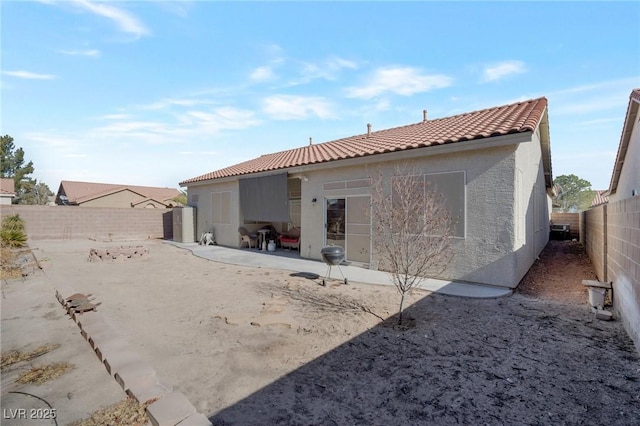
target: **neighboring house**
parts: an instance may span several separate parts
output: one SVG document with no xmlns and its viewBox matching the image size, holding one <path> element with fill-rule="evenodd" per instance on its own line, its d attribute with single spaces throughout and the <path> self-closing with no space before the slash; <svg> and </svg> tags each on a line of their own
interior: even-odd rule
<svg viewBox="0 0 640 426">
<path fill-rule="evenodd" d="M 14 178 L 0 178 L 0 205 L 8 205 L 12 203 L 12 200 L 16 195 L 14 184 Z"/>
<path fill-rule="evenodd" d="M 593 200 L 590 206 L 591 207 L 595 207 L 599 206 L 608 202 L 609 196 L 608 197 L 609 191 L 607 190 L 596 190 L 596 193 Z"/>
<path fill-rule="evenodd" d="M 631 92 L 609 190 L 610 193 L 606 211 L 606 245 L 602 248 L 606 254 L 606 280 L 613 282 L 613 303 L 621 318 L 626 329 L 635 343 L 636 347 L 640 352 L 640 154 L 640 89 L 636 89 Z"/>
<path fill-rule="evenodd" d="M 453 233 L 455 255 L 449 269 L 441 277 L 515 288 L 548 241 L 552 181 L 547 100 L 540 98 L 440 119 L 427 120 L 425 110 L 422 122 L 373 132 L 369 124 L 367 133 L 332 141 L 270 154 L 183 181 L 179 184 L 188 188 L 189 205 L 196 207 L 197 236 L 214 226 L 218 244 L 237 247 L 239 242 L 238 226 L 243 226 L 252 231 L 266 223 L 272 223 L 280 232 L 297 225 L 301 230 L 300 253 L 303 258 L 321 259 L 321 249 L 329 243 L 344 246 L 348 261 L 375 269 L 377 260 L 372 252 L 370 218 L 366 213 L 370 208 L 370 178 L 381 171 L 389 180 L 396 164 L 405 163 L 420 170 L 426 181 L 436 185 L 445 196 L 450 209 L 457 220 Z"/>
<path fill-rule="evenodd" d="M 68 205 L 88 207 L 110 207 L 133 208 L 168 208 L 180 205 L 172 199 L 180 195 L 179 189 L 168 188 L 124 185 L 71 181 L 62 181 L 56 195 L 55 204 L 60 205 Z"/>
<path fill-rule="evenodd" d="M 621 137 L 609 189 L 610 194 L 609 199 L 611 203 L 634 196 L 640 195 L 640 127 L 638 124 L 640 117 L 638 113 L 640 106 L 640 89 L 635 89 L 631 93 Z"/>
</svg>

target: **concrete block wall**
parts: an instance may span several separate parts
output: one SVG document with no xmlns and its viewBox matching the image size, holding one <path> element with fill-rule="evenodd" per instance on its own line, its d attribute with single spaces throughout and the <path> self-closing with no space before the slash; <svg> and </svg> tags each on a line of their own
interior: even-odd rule
<svg viewBox="0 0 640 426">
<path fill-rule="evenodd" d="M 636 196 L 613 203 L 608 204 L 607 211 L 607 281 L 612 281 L 614 294 L 614 308 L 623 322 L 626 330 L 634 341 L 636 347 L 640 352 L 640 196 Z"/>
<path fill-rule="evenodd" d="M 607 205 L 603 205 L 583 212 L 585 231 L 583 237 L 583 242 L 585 249 L 593 264 L 597 277 L 601 281 L 607 281 L 606 242 L 606 213 Z"/>
<path fill-rule="evenodd" d="M 122 239 L 154 239 L 158 238 L 171 239 L 173 231 L 172 224 L 172 209 L 101 208 L 66 206 L 46 206 L 13 205 L 1 207 L 0 214 L 2 218 L 18 213 L 24 220 L 29 240 L 58 239 L 83 239 L 88 238 L 117 240 Z"/>
</svg>

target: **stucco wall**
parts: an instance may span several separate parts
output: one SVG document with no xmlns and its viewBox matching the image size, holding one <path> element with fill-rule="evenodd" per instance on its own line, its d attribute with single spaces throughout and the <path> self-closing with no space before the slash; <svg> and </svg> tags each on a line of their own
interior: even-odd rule
<svg viewBox="0 0 640 426">
<path fill-rule="evenodd" d="M 238 246 L 240 240 L 238 228 L 243 221 L 240 216 L 239 201 L 239 187 L 237 179 L 232 181 L 224 182 L 213 184 L 189 186 L 188 191 L 188 205 L 196 208 L 196 235 L 198 239 L 204 232 L 208 232 L 213 226 L 215 233 L 217 244 L 234 247 Z M 214 223 L 212 212 L 212 192 L 230 192 L 231 196 L 230 209 L 230 219 L 229 223 Z"/>
<path fill-rule="evenodd" d="M 129 190 L 125 190 L 107 195 L 85 202 L 80 205 L 82 207 L 107 207 L 132 208 L 131 204 L 144 200 L 146 198 Z"/>
<path fill-rule="evenodd" d="M 514 247 L 516 254 L 515 260 L 516 278 L 518 282 L 523 278 L 537 257 L 549 241 L 549 198 L 546 192 L 545 180 L 539 131 L 533 133 L 531 141 L 519 144 L 516 150 L 516 171 L 523 171 L 518 183 L 520 187 L 514 192 L 516 199 L 515 204 L 521 206 L 521 212 L 515 212 L 515 221 L 521 221 L 523 235 L 518 239 L 517 237 Z"/>
<path fill-rule="evenodd" d="M 456 279 L 512 287 L 518 284 L 512 250 L 513 244 L 513 182 L 515 158 L 515 145 L 432 156 L 406 160 L 410 165 L 414 165 L 424 174 L 454 171 L 466 171 L 466 238 L 454 238 L 455 255 L 446 277 Z M 370 162 L 361 165 L 308 172 L 303 173 L 308 180 L 302 180 L 302 223 L 301 256 L 321 260 L 320 251 L 324 244 L 324 197 L 355 195 L 366 193 L 363 189 L 323 190 L 323 182 L 359 179 L 374 175 L 380 166 L 388 176 L 393 169 L 393 163 Z M 312 203 L 313 198 L 317 199 L 318 203 Z"/>
<path fill-rule="evenodd" d="M 332 197 L 369 194 L 364 188 L 354 189 L 324 190 L 323 184 L 328 182 L 355 180 L 373 176 L 380 165 L 388 172 L 393 169 L 393 161 L 411 161 L 425 174 L 458 171 L 466 172 L 466 234 L 464 238 L 454 238 L 455 257 L 444 277 L 515 288 L 548 240 L 549 199 L 546 195 L 539 143 L 536 135 L 533 142 L 500 144 L 489 147 L 479 144 L 463 152 L 455 150 L 417 150 L 301 167 L 290 170 L 290 177 L 300 178 L 302 187 L 301 257 L 321 260 L 320 251 L 325 243 L 325 197 Z M 197 207 L 197 236 L 214 225 L 218 244 L 237 247 L 239 240 L 237 229 L 243 221 L 239 210 L 238 181 L 233 178 L 225 182 L 192 184 L 188 187 L 189 205 Z M 230 224 L 211 224 L 211 195 L 212 191 L 231 191 L 232 208 Z M 516 163 L 521 177 L 519 184 L 526 192 L 518 199 L 515 192 Z M 516 218 L 522 218 L 521 241 L 516 241 Z M 257 224 L 245 226 L 250 230 L 262 226 Z M 520 210 L 516 211 L 516 198 Z"/>
<path fill-rule="evenodd" d="M 614 202 L 628 198 L 632 196 L 632 190 L 636 190 L 640 191 L 640 125 L 638 125 L 638 118 L 636 118 L 623 165 L 620 175 L 616 192 L 609 196 L 609 201 Z"/>
</svg>

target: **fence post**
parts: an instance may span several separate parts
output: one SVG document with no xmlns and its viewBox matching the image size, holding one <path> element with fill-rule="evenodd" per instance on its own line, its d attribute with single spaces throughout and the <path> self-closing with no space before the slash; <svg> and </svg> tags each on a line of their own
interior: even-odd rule
<svg viewBox="0 0 640 426">
<path fill-rule="evenodd" d="M 608 239 L 608 228 L 607 224 L 608 218 L 607 207 L 608 209 L 608 204 L 604 204 L 603 207 L 603 219 L 602 217 L 603 223 L 603 281 L 608 282 Z"/>
</svg>

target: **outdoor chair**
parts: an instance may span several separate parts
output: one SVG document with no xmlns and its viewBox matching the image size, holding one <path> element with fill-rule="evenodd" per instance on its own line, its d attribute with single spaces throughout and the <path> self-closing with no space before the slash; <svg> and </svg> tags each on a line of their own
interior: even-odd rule
<svg viewBox="0 0 640 426">
<path fill-rule="evenodd" d="M 279 236 L 280 245 L 284 248 L 295 249 L 299 250 L 300 246 L 300 228 L 294 227 L 288 232 Z"/>
<path fill-rule="evenodd" d="M 242 227 L 238 227 L 238 231 L 241 237 L 240 246 L 239 245 L 240 248 L 246 243 L 250 249 L 254 247 L 257 247 L 258 236 L 254 233 L 249 233 L 246 228 Z"/>
</svg>

